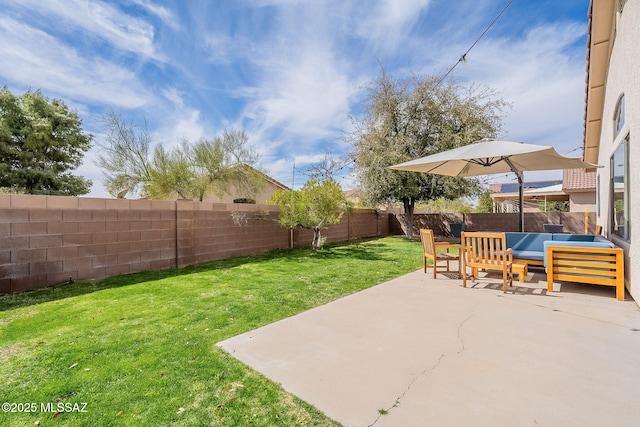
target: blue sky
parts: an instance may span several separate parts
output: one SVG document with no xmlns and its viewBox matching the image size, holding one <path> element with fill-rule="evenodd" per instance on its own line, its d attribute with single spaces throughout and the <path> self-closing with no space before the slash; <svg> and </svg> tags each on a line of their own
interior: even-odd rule
<svg viewBox="0 0 640 427">
<path fill-rule="evenodd" d="M 338 156 L 350 150 L 343 135 L 351 129 L 350 117 L 361 113 L 363 87 L 379 75 L 381 63 L 395 77 L 448 71 L 506 5 L 509 0 L 312 0 L 123 0 L 119 1 L 77 0 L 0 0 L 0 84 L 17 93 L 40 88 L 46 97 L 61 99 L 80 114 L 84 128 L 99 140 L 104 137 L 99 118 L 110 108 L 141 124 L 145 118 L 156 143 L 171 146 L 186 138 L 193 141 L 218 135 L 227 128 L 244 129 L 261 156 L 262 167 L 274 178 L 290 186 L 294 161 L 296 166 L 296 187 L 305 180 L 304 170 L 330 152 Z M 469 84 L 484 84 L 496 89 L 512 106 L 505 117 L 503 139 L 553 146 L 561 153 L 580 157 L 582 145 L 587 11 L 589 0 L 516 0 L 451 74 Z M 107 197 L 91 150 L 77 173 L 94 181 L 90 196 Z M 526 173 L 526 180 L 561 178 L 561 172 Z M 352 175 L 341 176 L 343 188 L 350 189 L 357 185 Z M 493 178 L 508 182 L 512 177 L 504 176 Z"/>
</svg>

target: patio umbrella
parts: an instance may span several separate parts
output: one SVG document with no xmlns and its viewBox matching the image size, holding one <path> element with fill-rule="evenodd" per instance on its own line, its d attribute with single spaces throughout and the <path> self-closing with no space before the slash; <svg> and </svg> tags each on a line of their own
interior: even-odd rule
<svg viewBox="0 0 640 427">
<path fill-rule="evenodd" d="M 564 156 L 556 152 L 553 147 L 515 142 L 484 139 L 468 145 L 388 167 L 391 169 L 421 172 L 452 176 L 464 177 L 513 172 L 518 177 L 520 214 L 519 219 L 520 231 L 524 231 L 523 194 L 523 171 L 533 171 L 567 169 L 594 168 L 599 166 L 584 162 L 580 159 Z"/>
</svg>

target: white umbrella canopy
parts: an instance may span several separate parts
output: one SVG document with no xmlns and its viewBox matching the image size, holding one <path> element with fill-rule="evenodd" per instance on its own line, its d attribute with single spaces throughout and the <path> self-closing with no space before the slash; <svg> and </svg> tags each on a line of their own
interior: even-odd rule
<svg viewBox="0 0 640 427">
<path fill-rule="evenodd" d="M 594 168 L 599 166 L 584 162 L 580 159 L 564 156 L 556 152 L 553 147 L 516 142 L 485 139 L 468 145 L 388 167 L 391 169 L 429 173 L 451 176 L 465 177 L 513 172 L 518 178 L 520 186 L 520 231 L 523 231 L 523 213 L 522 209 L 523 195 L 523 171 L 533 171 L 567 169 Z"/>
<path fill-rule="evenodd" d="M 556 152 L 554 147 L 506 141 L 488 140 L 482 140 L 469 145 L 438 153 L 389 167 L 392 169 L 422 172 L 453 176 L 475 176 L 500 173 L 564 169 L 593 168 L 598 166 L 583 162 L 581 159 L 564 156 Z"/>
</svg>

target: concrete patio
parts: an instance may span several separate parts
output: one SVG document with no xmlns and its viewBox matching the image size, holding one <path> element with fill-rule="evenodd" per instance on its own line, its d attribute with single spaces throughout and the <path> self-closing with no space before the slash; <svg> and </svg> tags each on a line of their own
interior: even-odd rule
<svg viewBox="0 0 640 427">
<path fill-rule="evenodd" d="M 436 279 L 420 270 L 342 299 L 219 343 L 222 348 L 345 426 L 637 426 L 640 422 L 640 312 L 634 300 L 617 301 L 612 287 L 572 284 L 556 284 L 556 292 L 547 294 L 544 272 L 530 272 L 526 283 L 514 282 L 514 288 L 504 295 L 500 278 L 486 277 L 465 289 L 456 275 L 439 275 Z"/>
</svg>

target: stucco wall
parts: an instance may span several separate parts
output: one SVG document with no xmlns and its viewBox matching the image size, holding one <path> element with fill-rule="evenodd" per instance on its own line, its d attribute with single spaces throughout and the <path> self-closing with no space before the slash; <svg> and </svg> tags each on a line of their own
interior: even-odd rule
<svg viewBox="0 0 640 427">
<path fill-rule="evenodd" d="M 580 212 L 584 213 L 587 208 L 589 212 L 596 212 L 596 196 L 595 192 L 586 192 L 584 193 L 571 193 L 569 201 L 570 201 L 570 212 Z"/>
<path fill-rule="evenodd" d="M 205 200 L 205 202 L 218 203 L 233 203 L 233 200 L 239 198 L 251 198 L 255 200 L 257 204 L 266 204 L 271 197 L 271 195 L 279 188 L 271 182 L 265 182 L 264 188 L 255 195 L 248 195 L 236 189 L 234 185 L 231 186 L 230 194 L 225 194 L 221 197 L 211 194 Z"/>
<path fill-rule="evenodd" d="M 598 164 L 605 166 L 598 170 L 600 185 L 600 208 L 597 221 L 605 228 L 605 234 L 609 235 L 611 227 L 610 212 L 610 158 L 625 136 L 630 134 L 630 144 L 629 157 L 630 173 L 625 184 L 630 188 L 630 238 L 628 242 L 613 236 L 609 236 L 616 244 L 624 249 L 626 262 L 625 273 L 627 288 L 636 301 L 640 301 L 640 265 L 631 261 L 639 258 L 640 231 L 640 197 L 634 190 L 640 188 L 640 72 L 640 7 L 640 0 L 631 0 L 626 2 L 623 12 L 618 17 L 616 32 L 606 83 Z M 621 131 L 614 136 L 614 115 L 617 102 L 622 93 L 625 97 L 625 122 Z M 635 281 L 630 280 L 634 277 Z"/>
</svg>

